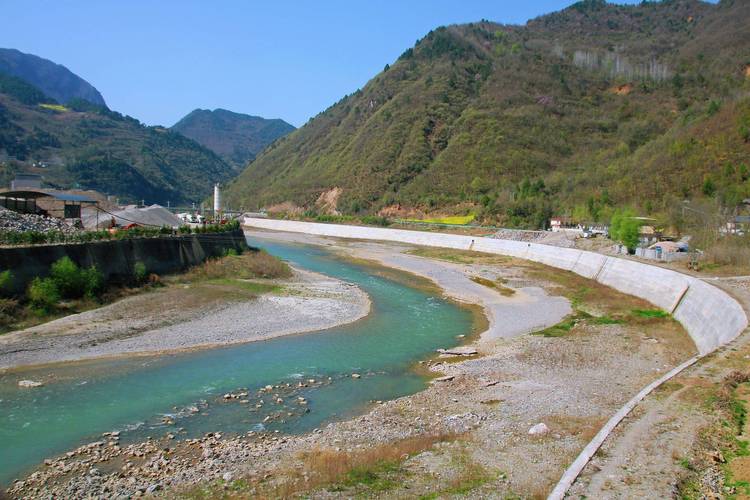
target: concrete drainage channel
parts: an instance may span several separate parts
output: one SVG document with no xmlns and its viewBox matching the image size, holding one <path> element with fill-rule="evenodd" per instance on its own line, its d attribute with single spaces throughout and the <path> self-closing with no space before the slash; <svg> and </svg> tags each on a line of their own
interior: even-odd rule
<svg viewBox="0 0 750 500">
<path fill-rule="evenodd" d="M 570 466 L 550 495 L 548 499 L 561 499 L 591 458 L 611 432 L 639 402 L 655 389 L 704 356 L 735 339 L 748 325 L 747 316 L 739 303 L 723 291 L 697 278 L 655 266 L 581 250 L 508 240 L 404 230 L 253 218 L 247 217 L 244 225 L 256 228 L 342 238 L 397 242 L 423 246 L 468 250 L 509 256 L 529 260 L 572 272 L 620 291 L 643 299 L 672 314 L 675 319 L 683 325 L 697 347 L 699 355 L 686 361 L 646 387 L 620 409 L 605 425 Z"/>
</svg>

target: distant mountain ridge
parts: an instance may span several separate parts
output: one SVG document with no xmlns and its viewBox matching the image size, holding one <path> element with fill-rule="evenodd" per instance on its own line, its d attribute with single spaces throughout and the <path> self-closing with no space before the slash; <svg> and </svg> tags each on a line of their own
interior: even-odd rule
<svg viewBox="0 0 750 500">
<path fill-rule="evenodd" d="M 22 79 L 40 90 L 46 95 L 52 98 L 61 104 L 66 104 L 72 100 L 81 99 L 102 107 L 106 107 L 105 100 L 96 88 L 64 66 L 38 56 L 21 52 L 15 49 L 0 48 L 0 72 Z"/>
<path fill-rule="evenodd" d="M 177 122 L 171 129 L 192 139 L 213 151 L 238 168 L 242 168 L 271 143 L 295 130 L 295 127 L 281 119 L 268 119 L 257 116 L 247 115 L 218 108 L 213 110 L 196 109 Z"/>
<path fill-rule="evenodd" d="M 214 153 L 191 139 L 162 127 L 146 127 L 137 120 L 81 99 L 74 99 L 64 106 L 52 102 L 45 94 L 22 79 L 0 73 L 0 183 L 5 188 L 17 172 L 41 173 L 47 186 L 55 188 L 93 189 L 117 197 L 122 201 L 182 205 L 200 202 L 210 195 L 213 183 L 228 181 L 237 171 Z"/>
</svg>

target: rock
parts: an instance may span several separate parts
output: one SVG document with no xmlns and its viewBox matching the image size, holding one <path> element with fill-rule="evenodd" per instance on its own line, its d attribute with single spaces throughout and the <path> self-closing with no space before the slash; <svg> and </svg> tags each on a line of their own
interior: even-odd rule
<svg viewBox="0 0 750 500">
<path fill-rule="evenodd" d="M 158 490 L 160 489 L 160 485 L 157 483 L 150 485 L 146 490 L 146 494 L 152 494 Z"/>
<path fill-rule="evenodd" d="M 463 347 L 459 347 L 448 349 L 438 349 L 437 352 L 441 354 L 459 356 L 469 356 L 478 354 L 478 351 L 474 348 L 465 346 Z"/>
<path fill-rule="evenodd" d="M 40 387 L 44 385 L 42 382 L 40 382 L 29 380 L 22 380 L 18 382 L 18 386 L 24 388 L 31 388 Z"/>
<path fill-rule="evenodd" d="M 483 387 L 489 387 L 497 385 L 499 382 L 499 380 L 492 380 L 494 381 L 490 381 L 483 384 Z"/>
<path fill-rule="evenodd" d="M 530 428 L 528 432 L 529 435 L 544 435 L 548 433 L 549 432 L 549 428 L 543 423 L 538 423 Z"/>
<path fill-rule="evenodd" d="M 452 381 L 455 377 L 452 375 L 447 375 L 449 376 L 444 376 L 434 379 L 435 382 L 445 382 Z"/>
<path fill-rule="evenodd" d="M 231 472 L 227 472 L 223 474 L 222 479 L 227 482 L 231 482 L 233 479 L 233 475 Z"/>
<path fill-rule="evenodd" d="M 361 375 L 357 373 L 354 373 L 350 376 L 354 379 L 358 379 L 361 378 Z"/>
</svg>

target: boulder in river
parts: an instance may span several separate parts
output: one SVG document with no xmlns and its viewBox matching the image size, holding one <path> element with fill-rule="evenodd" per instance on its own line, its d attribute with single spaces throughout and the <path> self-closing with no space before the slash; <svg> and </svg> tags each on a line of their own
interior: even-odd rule
<svg viewBox="0 0 750 500">
<path fill-rule="evenodd" d="M 35 381 L 29 380 L 22 380 L 18 382 L 18 386 L 24 388 L 31 388 L 40 387 L 44 385 L 42 382 Z"/>
</svg>

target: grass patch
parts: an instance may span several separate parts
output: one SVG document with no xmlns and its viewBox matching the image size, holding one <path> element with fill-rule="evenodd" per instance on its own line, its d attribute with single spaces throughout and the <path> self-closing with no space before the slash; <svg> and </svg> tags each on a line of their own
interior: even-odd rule
<svg viewBox="0 0 750 500">
<path fill-rule="evenodd" d="M 532 333 L 532 335 L 536 335 L 545 337 L 550 338 L 554 338 L 566 336 L 575 325 L 579 322 L 572 317 L 567 317 L 569 318 L 551 327 Z"/>
<path fill-rule="evenodd" d="M 496 280 L 495 281 L 481 277 L 477 276 L 472 276 L 470 279 L 474 282 L 495 290 L 499 292 L 502 296 L 508 297 L 513 296 L 516 292 L 512 289 L 503 285 L 500 281 Z"/>
<path fill-rule="evenodd" d="M 532 335 L 537 335 L 551 338 L 558 337 L 562 337 L 566 335 L 580 322 L 584 320 L 588 320 L 593 318 L 591 315 L 583 311 L 578 310 L 573 314 L 569 315 L 561 322 L 543 330 L 532 333 Z"/>
<path fill-rule="evenodd" d="M 590 319 L 590 323 L 598 325 L 602 325 L 623 324 L 627 322 L 624 319 L 620 318 L 614 318 L 607 315 L 597 317 L 593 317 Z"/>
<path fill-rule="evenodd" d="M 633 309 L 631 312 L 634 316 L 642 318 L 656 318 L 661 319 L 670 317 L 670 314 L 658 309 Z"/>
<path fill-rule="evenodd" d="M 441 260 L 454 263 L 467 264 L 487 264 L 506 265 L 512 262 L 512 257 L 504 256 L 466 250 L 461 250 L 437 248 L 426 248 L 418 248 L 408 251 L 408 254 L 426 258 Z"/>
<path fill-rule="evenodd" d="M 731 494 L 728 498 L 750 494 L 750 467 L 747 462 L 750 455 L 750 443 L 747 428 L 748 411 L 747 402 L 750 397 L 750 372 L 734 371 L 728 375 L 719 383 L 714 383 L 706 405 L 702 408 L 713 416 L 713 422 L 701 429 L 698 442 L 689 455 L 679 461 L 680 465 L 689 462 L 690 466 L 677 484 L 680 498 L 701 498 L 700 478 L 710 469 L 717 469 L 723 476 L 723 485 Z M 717 461 L 722 463 L 717 463 L 716 457 L 722 457 Z"/>
</svg>

